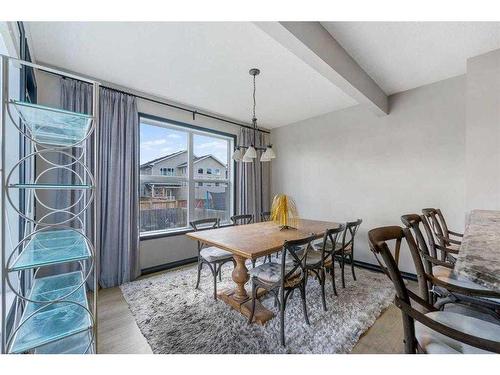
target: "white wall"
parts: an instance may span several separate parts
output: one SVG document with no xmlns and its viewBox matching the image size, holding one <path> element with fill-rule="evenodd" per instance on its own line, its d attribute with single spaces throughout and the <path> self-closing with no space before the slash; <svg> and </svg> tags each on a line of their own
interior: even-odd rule
<svg viewBox="0 0 500 375">
<path fill-rule="evenodd" d="M 500 50 L 497 50 L 469 59 L 467 63 L 467 71 L 466 96 L 467 100 L 466 117 L 466 206 L 468 210 L 476 208 L 483 209 L 500 209 Z"/>
<path fill-rule="evenodd" d="M 281 192 L 288 194 L 295 199 L 300 217 L 343 222 L 363 218 L 355 250 L 355 259 L 375 264 L 375 259 L 368 248 L 367 231 L 378 226 L 401 225 L 400 216 L 406 213 L 418 212 L 425 207 L 440 207 L 449 221 L 451 227 L 461 229 L 464 221 L 465 115 L 465 76 L 460 76 L 390 96 L 390 115 L 379 118 L 364 107 L 358 106 L 335 112 L 273 130 L 273 139 L 278 156 L 273 163 L 272 190 L 274 194 Z M 407 252 L 402 250 L 401 267 L 404 271 L 414 272 L 412 262 Z"/>
</svg>

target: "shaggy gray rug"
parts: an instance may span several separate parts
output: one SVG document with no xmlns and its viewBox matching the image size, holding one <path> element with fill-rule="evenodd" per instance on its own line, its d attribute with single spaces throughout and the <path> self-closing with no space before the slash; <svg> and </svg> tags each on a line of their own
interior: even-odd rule
<svg viewBox="0 0 500 375">
<path fill-rule="evenodd" d="M 394 295 L 392 285 L 384 274 L 371 272 L 363 269 L 356 269 L 357 282 L 353 281 L 349 270 L 346 274 L 346 288 L 342 290 L 339 272 L 336 272 L 338 297 L 334 297 L 331 282 L 327 282 L 327 312 L 322 310 L 320 286 L 315 279 L 310 278 L 307 287 L 307 304 L 311 326 L 306 325 L 302 312 L 300 295 L 297 291 L 287 304 L 285 315 L 285 326 L 286 348 L 282 348 L 279 342 L 279 318 L 275 317 L 264 326 L 253 324 L 248 326 L 246 318 L 221 301 L 214 301 L 212 279 L 208 269 L 204 268 L 199 290 L 194 289 L 196 278 L 196 265 L 184 268 L 121 285 L 121 289 L 131 311 L 154 353 L 259 353 L 348 353 L 353 347 L 363 333 L 372 325 L 383 310 L 389 306 Z M 232 265 L 228 264 L 223 269 L 223 281 L 218 283 L 219 290 L 232 286 L 231 273 Z M 273 298 L 265 298 L 262 303 L 268 308 L 276 313 Z"/>
</svg>

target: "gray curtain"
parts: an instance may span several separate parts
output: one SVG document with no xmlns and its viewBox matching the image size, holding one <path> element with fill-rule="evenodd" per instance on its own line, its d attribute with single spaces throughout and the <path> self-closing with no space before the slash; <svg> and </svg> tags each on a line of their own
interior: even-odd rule
<svg viewBox="0 0 500 375">
<path fill-rule="evenodd" d="M 98 228 L 98 235 L 100 262 L 99 282 L 102 287 L 113 287 L 134 279 L 140 274 L 139 255 L 138 190 L 138 164 L 139 160 L 138 149 L 139 127 L 137 106 L 135 97 L 101 87 L 99 104 L 98 149 L 99 156 L 98 171 L 99 182 L 97 192 L 99 205 Z M 61 104 L 64 109 L 87 113 L 91 112 L 92 89 L 88 84 L 68 79 L 61 79 Z M 87 163 L 93 163 L 93 155 L 87 155 Z"/>
<path fill-rule="evenodd" d="M 237 206 L 238 214 L 253 214 L 256 221 L 260 221 L 260 213 L 270 210 L 271 199 L 270 184 L 271 162 L 260 162 L 262 151 L 257 151 L 257 157 L 253 162 L 249 163 L 237 162 Z M 239 139 L 239 144 L 246 146 L 253 144 L 253 130 L 241 127 Z M 269 142 L 267 133 L 257 132 L 255 141 L 257 147 L 265 147 Z"/>
</svg>

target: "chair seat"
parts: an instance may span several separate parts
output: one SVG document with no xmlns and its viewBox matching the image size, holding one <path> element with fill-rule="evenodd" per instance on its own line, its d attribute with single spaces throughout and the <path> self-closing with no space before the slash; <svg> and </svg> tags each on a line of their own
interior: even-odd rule
<svg viewBox="0 0 500 375">
<path fill-rule="evenodd" d="M 323 245 L 323 241 L 320 241 L 313 244 L 313 248 L 316 250 L 320 251 Z M 342 244 L 340 243 L 336 243 L 335 246 L 335 253 L 337 254 L 341 254 L 342 250 Z M 344 250 L 344 254 L 348 254 L 352 252 L 352 244 L 348 244 Z M 325 248 L 326 246 L 326 251 L 331 251 L 332 249 L 332 245 L 331 241 L 328 240 L 326 243 Z"/>
<path fill-rule="evenodd" d="M 251 277 L 255 277 L 264 282 L 269 284 L 273 284 L 279 282 L 282 276 L 281 273 L 281 264 L 273 262 L 269 262 L 260 265 L 248 271 Z M 294 272 L 289 279 L 289 282 L 299 282 L 301 279 L 302 273 L 299 267 Z M 294 266 L 293 263 L 287 263 L 285 266 L 285 274 L 292 270 Z"/>
<path fill-rule="evenodd" d="M 308 253 L 306 260 L 306 264 L 309 266 L 315 265 L 320 263 L 321 261 L 321 250 L 313 250 Z M 332 264 L 332 260 L 331 256 L 328 256 L 325 260 L 324 266 L 328 267 Z"/>
<path fill-rule="evenodd" d="M 471 281 L 465 277 L 457 276 L 453 273 L 453 269 L 448 268 L 443 266 L 434 266 L 432 269 L 433 275 L 438 279 L 444 282 L 454 285 L 466 288 L 484 290 L 488 290 L 488 289 L 478 284 Z M 500 304 L 500 299 L 496 298 L 478 297 L 476 298 L 482 299 L 486 299 L 494 302 Z"/>
<path fill-rule="evenodd" d="M 231 258 L 233 254 L 225 250 L 221 249 L 217 247 L 206 247 L 206 248 L 201 249 L 200 254 L 205 260 L 209 262 L 213 262 Z"/>
<path fill-rule="evenodd" d="M 440 323 L 462 332 L 485 339 L 496 341 L 500 341 L 500 326 L 492 323 L 468 316 L 451 312 L 441 311 L 427 313 L 426 316 Z M 470 346 L 441 334 L 433 330 L 417 321 L 415 321 L 415 336 L 420 346 L 429 354 L 468 354 L 491 353 L 480 349 Z"/>
</svg>

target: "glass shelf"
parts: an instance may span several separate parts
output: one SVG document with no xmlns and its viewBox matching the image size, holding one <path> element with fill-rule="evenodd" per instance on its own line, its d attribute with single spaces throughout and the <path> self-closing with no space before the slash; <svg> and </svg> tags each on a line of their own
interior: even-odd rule
<svg viewBox="0 0 500 375">
<path fill-rule="evenodd" d="M 94 353 L 93 346 L 88 347 L 92 339 L 92 334 L 90 329 L 88 330 L 68 337 L 39 347 L 34 350 L 34 354 L 90 354 Z"/>
<path fill-rule="evenodd" d="M 28 189 L 51 190 L 83 190 L 92 189 L 93 187 L 92 185 L 82 184 L 47 184 L 40 183 L 36 184 L 11 184 L 8 186 L 9 188 Z"/>
<path fill-rule="evenodd" d="M 21 318 L 21 327 L 16 333 L 10 353 L 22 353 L 52 342 L 86 331 L 91 328 L 91 320 L 87 311 L 78 305 L 66 302 L 55 303 L 50 305 L 28 302 Z M 78 271 L 64 274 L 35 279 L 29 298 L 42 301 L 51 301 L 65 295 L 82 283 L 83 277 L 82 272 Z M 70 296 L 66 300 L 80 303 L 83 306 L 88 307 L 84 284 Z M 42 306 L 46 307 L 27 320 L 29 315 Z"/>
<path fill-rule="evenodd" d="M 9 269 L 9 271 L 16 271 L 38 267 L 53 264 L 57 264 L 86 259 L 88 259 L 91 255 L 87 242 L 82 234 L 76 231 L 69 229 L 57 229 L 55 230 L 46 230 L 36 233 L 31 239 Z"/>
<path fill-rule="evenodd" d="M 88 132 L 92 121 L 92 116 L 34 104 L 12 100 L 10 102 L 14 107 L 26 126 L 29 128 L 32 137 L 37 143 L 59 146 L 70 146 L 84 139 Z"/>
</svg>

